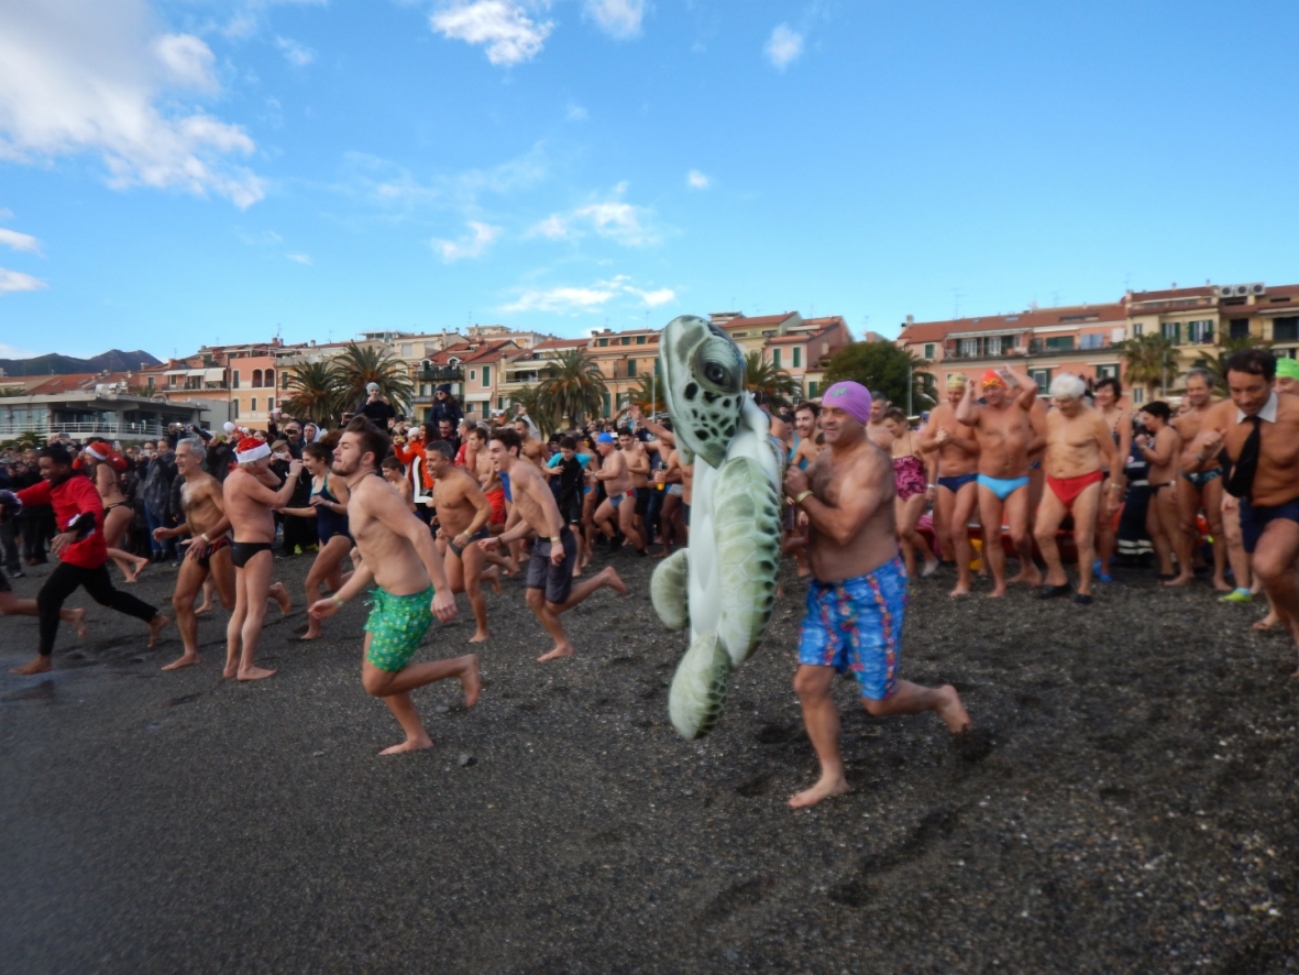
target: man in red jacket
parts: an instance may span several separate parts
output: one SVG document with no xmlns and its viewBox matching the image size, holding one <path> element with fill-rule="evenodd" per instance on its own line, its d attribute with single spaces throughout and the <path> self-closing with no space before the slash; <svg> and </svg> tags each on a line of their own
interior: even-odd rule
<svg viewBox="0 0 1299 975">
<path fill-rule="evenodd" d="M 12 495 L 6 491 L 4 500 L 16 499 L 23 504 L 48 504 L 53 506 L 57 533 L 50 548 L 61 562 L 44 584 L 37 598 L 40 646 L 38 657 L 30 663 L 11 672 L 30 675 L 49 671 L 63 602 L 79 587 L 84 587 L 96 602 L 140 619 L 151 627 L 149 647 L 155 646 L 159 633 L 171 621 L 141 599 L 114 589 L 106 566 L 107 550 L 103 535 L 104 509 L 97 489 L 89 479 L 72 471 L 72 457 L 65 447 L 49 446 L 39 452 L 39 467 L 43 482 Z"/>
</svg>

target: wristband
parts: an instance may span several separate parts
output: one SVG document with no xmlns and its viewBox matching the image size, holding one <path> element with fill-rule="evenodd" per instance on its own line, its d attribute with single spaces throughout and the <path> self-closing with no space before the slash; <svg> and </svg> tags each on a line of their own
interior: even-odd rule
<svg viewBox="0 0 1299 975">
<path fill-rule="evenodd" d="M 211 540 L 207 534 L 204 533 L 199 536 L 205 545 L 210 545 Z"/>
<path fill-rule="evenodd" d="M 805 499 L 814 493 L 809 489 L 806 489 L 799 493 L 794 499 L 794 503 L 800 506 Z"/>
<path fill-rule="evenodd" d="M 562 536 L 552 536 L 549 540 L 555 544 L 562 544 Z"/>
<path fill-rule="evenodd" d="M 346 601 L 338 596 L 337 594 L 332 594 L 330 598 L 340 606 L 345 605 Z"/>
</svg>

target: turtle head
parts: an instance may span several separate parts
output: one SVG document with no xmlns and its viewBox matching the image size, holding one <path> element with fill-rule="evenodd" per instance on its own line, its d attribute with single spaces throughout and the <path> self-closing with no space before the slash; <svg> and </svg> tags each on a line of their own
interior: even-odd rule
<svg viewBox="0 0 1299 975">
<path fill-rule="evenodd" d="M 660 357 L 667 393 L 667 401 L 677 440 L 690 452 L 714 467 L 721 467 L 729 444 L 738 429 L 745 399 L 746 375 L 745 360 L 738 346 L 726 333 L 709 322 L 693 316 L 681 316 L 669 323 L 661 338 Z"/>
</svg>

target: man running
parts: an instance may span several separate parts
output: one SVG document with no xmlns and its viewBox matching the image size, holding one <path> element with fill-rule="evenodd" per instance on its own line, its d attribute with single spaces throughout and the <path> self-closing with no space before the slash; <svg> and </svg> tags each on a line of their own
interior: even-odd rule
<svg viewBox="0 0 1299 975">
<path fill-rule="evenodd" d="M 1223 495 L 1222 468 L 1215 457 L 1203 465 L 1193 458 L 1193 451 L 1188 447 L 1183 453 L 1180 473 L 1182 482 L 1177 493 L 1180 517 L 1180 529 L 1174 540 L 1178 562 L 1178 575 L 1164 584 L 1170 586 L 1186 586 L 1194 581 L 1194 548 L 1198 538 L 1197 515 L 1203 509 L 1210 536 L 1213 540 L 1213 587 L 1220 592 L 1231 592 L 1233 588 L 1225 579 L 1226 545 L 1223 536 L 1221 505 Z M 1192 444 L 1197 438 L 1210 411 L 1223 404 L 1213 400 L 1214 381 L 1203 369 L 1191 369 L 1186 378 L 1186 400 L 1191 407 L 1171 423 L 1184 444 Z"/>
<path fill-rule="evenodd" d="M 936 481 L 935 528 L 941 543 L 949 543 L 957 564 L 958 582 L 948 597 L 957 597 L 970 594 L 972 550 L 969 537 L 969 522 L 978 499 L 977 474 L 979 447 L 972 428 L 957 421 L 956 410 L 965 394 L 969 380 L 962 374 L 956 373 L 947 380 L 947 401 L 936 406 L 919 437 L 920 450 L 925 453 L 938 452 L 938 474 Z"/>
<path fill-rule="evenodd" d="M 255 657 L 265 618 L 267 598 L 275 597 L 286 614 L 290 608 L 289 598 L 281 583 L 270 580 L 273 567 L 272 545 L 275 535 L 274 509 L 286 506 L 292 497 L 303 465 L 301 460 L 291 460 L 285 482 L 274 491 L 270 485 L 278 480 L 269 469 L 271 450 L 265 442 L 249 437 L 241 440 L 236 451 L 237 468 L 225 479 L 223 486 L 224 511 L 234 529 L 231 556 L 235 569 L 236 603 L 227 627 L 227 657 L 223 676 L 246 682 L 274 676 L 275 671 L 255 666 Z"/>
<path fill-rule="evenodd" d="M 1105 482 L 1105 470 L 1119 471 L 1117 452 L 1110 429 L 1099 411 L 1087 406 L 1083 399 L 1087 387 L 1079 377 L 1062 372 L 1052 380 L 1050 391 L 1055 408 L 1046 416 L 1046 445 L 1044 457 L 1046 489 L 1035 523 L 1034 535 L 1047 566 L 1045 586 L 1037 595 L 1045 600 L 1071 592 L 1055 536 L 1066 514 L 1073 514 L 1073 534 L 1078 556 L 1079 582 L 1075 602 L 1081 605 L 1093 604 L 1091 588 L 1095 553 L 1095 528 L 1098 510 L 1102 519 L 1111 519 L 1119 504 L 1115 494 L 1124 490 L 1116 477 Z M 1102 499 L 1102 483 L 1108 496 Z"/>
<path fill-rule="evenodd" d="M 499 569 L 494 566 L 485 573 L 486 553 L 475 543 L 490 536 L 487 526 L 492 513 L 492 508 L 474 476 L 454 464 L 454 446 L 446 440 L 437 440 L 426 447 L 427 466 L 435 478 L 434 503 L 440 525 L 437 536 L 438 549 L 444 556 L 446 577 L 452 593 L 466 593 L 475 618 L 476 630 L 468 642 L 480 643 L 489 638 L 486 598 L 482 591 L 482 580 L 487 577 L 500 592 Z"/>
<path fill-rule="evenodd" d="M 604 483 L 607 497 L 596 510 L 595 523 L 610 541 L 615 537 L 614 519 L 626 539 L 638 553 L 643 552 L 644 543 L 636 528 L 635 492 L 627 455 L 617 449 L 617 440 L 611 433 L 600 433 L 596 439 L 596 448 L 602 459 L 602 466 L 594 472 L 594 478 Z"/>
<path fill-rule="evenodd" d="M 150 629 L 149 648 L 155 647 L 160 633 L 170 620 L 136 597 L 114 589 L 107 567 L 108 555 L 104 535 L 104 508 L 98 491 L 90 479 L 72 471 L 73 459 L 67 449 L 53 444 L 38 451 L 38 464 L 42 482 L 15 493 L 7 491 L 0 492 L 0 502 L 8 504 L 52 505 L 57 532 L 49 549 L 59 560 L 59 564 L 47 579 L 37 597 L 39 624 L 39 651 L 35 660 L 10 672 L 27 676 L 52 670 L 52 654 L 64 602 L 78 587 L 84 587 L 96 602 L 146 622 Z"/>
<path fill-rule="evenodd" d="M 185 521 L 175 528 L 159 527 L 152 532 L 154 539 L 160 541 L 188 535 L 191 539 L 179 572 L 172 602 L 183 645 L 183 653 L 178 659 L 164 666 L 162 670 L 173 670 L 199 663 L 198 638 L 198 621 L 193 602 L 209 576 L 213 579 L 223 608 L 230 610 L 236 605 L 235 572 L 230 554 L 229 519 L 225 516 L 222 483 L 205 471 L 206 447 L 197 437 L 179 440 L 175 450 L 175 458 L 178 474 L 183 480 L 181 495 Z"/>
<path fill-rule="evenodd" d="M 979 384 L 985 405 L 976 403 L 975 384 L 969 384 L 955 414 L 956 421 L 974 429 L 979 449 L 977 477 L 980 515 L 984 536 L 984 555 L 992 568 L 994 588 L 989 597 L 1002 597 L 1006 594 L 1005 554 L 1002 548 L 1003 513 L 1008 524 L 1012 542 L 1020 561 L 1020 572 L 1012 581 L 1040 585 L 1041 576 L 1032 559 L 1032 538 L 1029 532 L 1029 453 L 1035 443 L 1031 414 L 1037 399 L 1037 386 L 1025 371 L 1006 373 L 1016 381 L 1017 390 L 1012 397 L 1004 373 L 988 369 Z"/>
<path fill-rule="evenodd" d="M 488 449 L 498 472 L 509 475 L 513 484 L 514 508 L 520 519 L 519 523 L 501 535 L 479 541 L 485 552 L 535 531 L 537 536 L 527 570 L 527 601 L 540 622 L 555 641 L 554 647 L 537 659 L 542 662 L 573 655 L 575 650 L 559 619 L 560 615 L 580 603 L 597 590 L 606 586 L 623 595 L 628 595 L 628 589 L 612 566 L 607 566 L 599 573 L 574 585 L 573 576 L 578 550 L 577 540 L 561 515 L 551 490 L 539 470 L 529 463 L 520 462 L 518 433 L 508 428 L 501 428 L 494 433 Z"/>
<path fill-rule="evenodd" d="M 805 473 L 792 467 L 786 472 L 785 491 L 808 515 L 811 527 L 808 553 L 813 572 L 800 639 L 798 670 L 793 684 L 802 704 L 805 725 L 820 763 L 820 779 L 809 789 L 796 793 L 788 802 L 795 808 L 811 806 L 848 790 L 839 743 L 840 719 L 831 691 L 835 672 L 852 672 L 859 682 L 863 707 L 874 716 L 935 711 L 954 735 L 966 731 L 971 722 L 955 688 L 949 685 L 934 689 L 897 679 L 908 581 L 900 558 L 895 528 L 893 471 L 889 456 L 868 442 L 864 427 L 871 414 L 871 394 L 854 381 L 832 385 L 823 398 L 821 417 L 828 450 Z"/>
<path fill-rule="evenodd" d="M 341 606 L 375 582 L 373 608 L 365 625 L 362 685 L 368 694 L 383 698 L 405 732 L 405 740 L 378 752 L 383 755 L 430 748 L 435 744 L 423 726 L 409 693 L 418 687 L 453 677 L 461 681 L 468 707 L 476 704 L 481 686 L 476 654 L 428 663 L 409 664 L 434 617 L 445 623 L 455 618 L 458 612 L 428 526 L 408 510 L 401 496 L 376 473 L 378 466 L 391 447 L 387 434 L 360 416 L 349 423 L 335 451 L 333 471 L 345 479 L 350 491 L 349 524 L 363 563 L 341 590 L 309 607 L 311 615 L 322 620 L 335 614 Z"/>
</svg>

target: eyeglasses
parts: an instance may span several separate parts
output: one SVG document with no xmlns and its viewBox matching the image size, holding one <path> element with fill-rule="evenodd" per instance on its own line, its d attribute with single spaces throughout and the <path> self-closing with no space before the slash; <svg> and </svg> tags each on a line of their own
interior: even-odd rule
<svg viewBox="0 0 1299 975">
<path fill-rule="evenodd" d="M 286 432 L 291 435 L 296 435 L 302 432 L 298 429 L 294 428 L 295 429 L 288 429 Z"/>
</svg>

